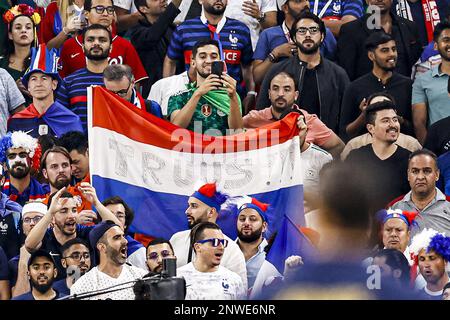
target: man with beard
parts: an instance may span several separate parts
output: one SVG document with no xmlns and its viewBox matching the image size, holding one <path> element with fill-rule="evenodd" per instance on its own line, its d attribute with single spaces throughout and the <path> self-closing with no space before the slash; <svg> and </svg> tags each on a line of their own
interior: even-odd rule
<svg viewBox="0 0 450 320">
<path fill-rule="evenodd" d="M 217 224 L 210 222 L 203 222 L 196 225 L 191 232 L 191 240 L 190 244 L 197 257 L 194 261 L 177 269 L 177 275 L 186 279 L 186 300 L 241 300 L 246 298 L 246 287 L 239 275 L 223 266 L 222 260 L 228 249 L 228 245 L 234 242 L 228 240 Z"/>
<path fill-rule="evenodd" d="M 402 128 L 402 132 L 409 135 L 414 135 L 412 123 L 411 104 L 412 84 L 412 80 L 394 71 L 397 61 L 398 54 L 396 43 L 392 36 L 383 31 L 379 31 L 371 34 L 367 39 L 365 43 L 369 58 L 373 64 L 372 71 L 352 82 L 347 88 L 344 95 L 340 120 L 340 135 L 349 139 L 362 134 L 366 133 L 365 124 L 364 111 L 367 106 L 366 99 L 373 94 L 377 92 L 384 92 L 393 96 L 397 107 L 397 111 Z"/>
<path fill-rule="evenodd" d="M 31 291 L 22 295 L 14 297 L 12 300 L 54 300 L 60 298 L 60 293 L 52 288 L 53 283 L 58 273 L 54 260 L 51 254 L 43 250 L 38 250 L 32 254 L 28 262 L 28 275 L 31 287 Z"/>
<path fill-rule="evenodd" d="M 40 184 L 30 173 L 32 167 L 36 167 L 39 162 L 39 155 L 35 153 L 38 144 L 37 140 L 26 133 L 22 131 L 18 131 L 5 135 L 0 141 L 0 162 L 7 173 L 8 177 L 3 184 L 2 192 L 12 200 L 18 203 L 22 206 L 27 202 L 31 200 L 45 199 L 49 191 L 48 187 Z"/>
<path fill-rule="evenodd" d="M 75 282 L 82 276 L 90 270 L 91 266 L 91 255 L 89 251 L 89 245 L 84 240 L 77 238 L 67 241 L 61 248 L 61 252 L 63 256 L 61 261 L 63 266 L 67 271 L 67 278 L 59 280 L 54 283 L 53 288 L 59 292 L 62 296 L 66 296 L 70 295 L 70 289 Z"/>
<path fill-rule="evenodd" d="M 248 285 L 249 291 L 253 287 L 256 277 L 266 256 L 264 249 L 267 245 L 267 240 L 263 237 L 263 233 L 267 231 L 268 224 L 266 212 L 269 205 L 258 201 L 257 199 L 245 197 L 247 202 L 240 206 L 238 215 L 237 224 L 238 239 L 236 241 L 244 255 L 246 262 Z"/>
<path fill-rule="evenodd" d="M 190 229 L 202 222 L 210 222 L 215 223 L 219 214 L 221 206 L 225 202 L 228 197 L 216 189 L 216 183 L 208 183 L 202 186 L 189 197 L 188 202 L 188 207 L 185 211 Z M 224 238 L 228 241 L 229 245 L 221 260 L 221 265 L 238 274 L 247 289 L 247 274 L 245 260 L 244 256 L 238 245 L 224 234 Z M 171 238 L 170 243 L 172 244 L 177 261 L 177 268 L 181 267 L 192 261 L 195 261 L 195 254 L 191 245 L 191 230 L 186 230 L 175 233 Z"/>
<path fill-rule="evenodd" d="M 132 44 L 128 40 L 116 35 L 115 11 L 112 0 L 84 0 L 84 13 L 89 26 L 96 24 L 100 24 L 109 30 L 112 34 L 112 49 L 109 55 L 109 64 L 128 64 L 132 69 L 137 83 L 148 78 L 146 72 L 136 51 Z M 84 39 L 84 35 L 79 35 L 65 41 L 61 51 L 60 67 L 61 65 L 60 75 L 64 78 L 70 75 L 76 71 L 85 67 L 87 62 L 86 61 L 85 50 L 83 49 Z"/>
<path fill-rule="evenodd" d="M 71 160 L 71 172 L 76 182 L 90 182 L 89 169 L 89 157 L 88 140 L 86 135 L 79 131 L 70 131 L 65 134 L 58 139 L 57 144 L 65 148 L 69 152 Z"/>
<path fill-rule="evenodd" d="M 413 270 L 415 274 L 419 271 L 426 281 L 426 284 L 422 291 L 422 298 L 428 300 L 441 300 L 444 287 L 449 281 L 449 277 L 446 270 L 450 259 L 450 237 L 446 237 L 445 234 L 440 233 L 432 229 L 425 229 L 413 238 L 410 246 L 411 254 L 414 258 Z"/>
<path fill-rule="evenodd" d="M 393 209 L 400 209 L 406 211 L 415 211 L 420 214 L 416 219 L 420 230 L 427 228 L 431 228 L 439 232 L 450 234 L 450 203 L 445 195 L 436 187 L 436 183 L 439 179 L 440 172 L 437 165 L 436 155 L 427 149 L 422 149 L 412 153 L 409 157 L 407 175 L 411 191 L 395 200 L 390 203 Z"/>
<path fill-rule="evenodd" d="M 86 58 L 86 67 L 78 70 L 65 78 L 58 92 L 58 101 L 71 110 L 79 116 L 85 132 L 87 132 L 87 88 L 93 85 L 104 86 L 103 77 L 103 71 L 108 65 L 108 58 L 111 52 L 112 37 L 111 32 L 104 26 L 97 23 L 86 28 L 83 33 L 83 51 Z"/>
<path fill-rule="evenodd" d="M 274 63 L 282 61 L 290 57 L 296 53 L 297 49 L 296 45 L 290 37 L 290 30 L 295 19 L 302 13 L 310 10 L 310 4 L 308 0 L 277 0 L 278 6 L 284 14 L 285 19 L 281 25 L 269 28 L 262 31 L 259 37 L 253 57 L 253 74 L 256 85 L 261 84 L 266 73 Z M 320 47 L 321 52 L 324 57 L 330 60 L 335 60 L 336 41 L 331 31 L 327 27 L 324 41 Z"/>
<path fill-rule="evenodd" d="M 355 150 L 352 150 L 346 160 L 350 164 L 360 171 L 374 176 L 370 177 L 361 177 L 361 179 L 367 178 L 367 188 L 371 191 L 374 203 L 378 208 L 386 206 L 391 200 L 407 192 L 408 188 L 407 180 L 405 174 L 407 172 L 408 156 L 412 153 L 396 144 L 400 130 L 400 124 L 395 109 L 395 105 L 389 101 L 384 101 L 372 104 L 365 110 L 366 114 L 366 125 L 367 129 L 373 138 L 372 143 Z"/>
<path fill-rule="evenodd" d="M 54 94 L 62 81 L 57 72 L 57 62 L 56 49 L 48 50 L 45 45 L 41 45 L 37 48 L 32 48 L 30 66 L 29 71 L 22 77 L 22 83 L 29 92 L 33 101 L 27 108 L 14 114 L 8 121 L 7 129 L 11 132 L 21 130 L 36 138 L 44 135 L 59 136 L 68 131 L 82 129 L 80 119 L 72 112 L 56 101 Z"/>
<path fill-rule="evenodd" d="M 169 257 L 175 257 L 173 248 L 170 241 L 160 238 L 156 238 L 149 242 L 147 249 L 147 258 L 146 263 L 149 271 L 155 273 L 159 273 L 163 270 L 163 266 L 162 259 Z"/>
<path fill-rule="evenodd" d="M 172 123 L 181 127 L 186 128 L 192 131 L 204 133 L 215 136 L 221 136 L 229 134 L 228 129 L 243 129 L 240 99 L 236 92 L 237 82 L 229 75 L 224 71 L 220 76 L 212 73 L 212 63 L 220 60 L 221 51 L 219 43 L 215 40 L 209 39 L 197 41 L 192 50 L 192 65 L 196 72 L 196 82 L 189 85 L 187 89 L 169 98 L 168 107 L 168 117 Z"/>
<path fill-rule="evenodd" d="M 437 49 L 442 59 L 440 64 L 432 67 L 429 71 L 417 76 L 413 84 L 412 99 L 412 110 L 414 126 L 418 140 L 423 144 L 426 138 L 428 126 L 440 120 L 450 116 L 450 101 L 447 88 L 450 72 L 450 22 L 444 21 L 438 24 L 434 30 L 435 49 Z"/>
<path fill-rule="evenodd" d="M 300 93 L 296 89 L 298 86 L 295 76 L 288 71 L 281 71 L 272 78 L 269 89 L 269 98 L 271 103 L 270 107 L 260 110 L 253 110 L 243 118 L 244 128 L 256 128 L 278 121 L 283 114 L 289 109 L 296 109 L 302 113 L 305 122 L 308 128 L 306 135 L 306 141 L 309 143 L 314 143 L 337 157 L 344 147 L 343 141 L 314 114 L 310 114 L 305 110 L 298 107 L 295 103 Z M 300 122 L 297 123 L 300 129 Z"/>
<path fill-rule="evenodd" d="M 337 43 L 338 51 L 338 62 L 345 70 L 352 81 L 370 72 L 372 65 L 366 53 L 365 42 L 371 33 L 382 30 L 391 35 L 395 41 L 397 46 L 398 56 L 395 71 L 407 77 L 411 77 L 412 68 L 420 56 L 422 49 L 419 39 L 419 35 L 417 27 L 415 23 L 396 15 L 391 10 L 393 0 L 366 0 L 370 8 L 367 14 L 356 20 L 347 23 L 341 27 Z"/>
<path fill-rule="evenodd" d="M 237 90 L 240 97 L 244 99 L 244 90 L 240 84 L 244 81 L 249 98 L 244 100 L 244 104 L 254 98 L 254 86 L 251 63 L 253 53 L 249 29 L 243 22 L 229 18 L 224 15 L 227 6 L 228 0 L 200 0 L 203 9 L 200 16 L 186 21 L 179 25 L 173 34 L 167 52 L 164 62 L 163 73 L 163 77 L 171 76 L 175 74 L 176 65 L 178 61 L 184 62 L 186 70 L 189 70 L 191 60 L 194 46 L 198 41 L 206 39 L 213 39 L 219 42 L 221 48 L 219 54 L 218 60 L 223 60 L 226 64 L 227 73 L 238 83 Z"/>
<path fill-rule="evenodd" d="M 268 93 L 273 77 L 282 71 L 287 71 L 292 73 L 296 79 L 299 79 L 298 88 L 299 93 L 296 103 L 309 113 L 318 115 L 320 119 L 329 128 L 335 132 L 337 132 L 342 97 L 345 89 L 349 82 L 348 78 L 344 70 L 332 62 L 322 57 L 319 48 L 323 41 L 326 31 L 324 23 L 316 16 L 309 12 L 304 12 L 296 18 L 290 31 L 290 36 L 298 48 L 297 54 L 284 61 L 277 64 L 272 67 L 265 77 L 260 90 L 260 94 L 257 103 L 257 109 L 263 109 L 270 105 Z"/>
<path fill-rule="evenodd" d="M 66 277 L 66 271 L 61 261 L 64 256 L 60 248 L 68 241 L 75 238 L 79 238 L 87 241 L 93 226 L 84 226 L 77 224 L 77 202 L 71 193 L 67 192 L 65 187 L 50 197 L 48 210 L 46 214 L 30 232 L 25 241 L 25 247 L 30 253 L 39 248 L 51 253 L 54 257 L 58 271 L 58 280 Z M 97 197 L 95 189 L 87 183 L 82 183 L 79 187 L 80 192 L 84 194 L 85 198 L 97 209 L 98 213 L 103 220 L 111 220 L 120 225 L 120 223 L 113 213 L 103 206 Z"/>
<path fill-rule="evenodd" d="M 124 233 L 121 227 L 114 222 L 105 220 L 96 226 L 89 236 L 90 244 L 94 250 L 99 264 L 83 276 L 72 286 L 70 291 L 72 295 L 81 295 L 92 291 L 104 289 L 114 286 L 118 289 L 121 288 L 120 284 L 125 283 L 122 290 L 117 291 L 94 296 L 86 299 L 93 300 L 105 299 L 118 300 L 135 300 L 135 295 L 129 281 L 136 280 L 146 275 L 147 271 L 130 265 L 126 263 L 127 255 L 127 241 Z"/>
</svg>

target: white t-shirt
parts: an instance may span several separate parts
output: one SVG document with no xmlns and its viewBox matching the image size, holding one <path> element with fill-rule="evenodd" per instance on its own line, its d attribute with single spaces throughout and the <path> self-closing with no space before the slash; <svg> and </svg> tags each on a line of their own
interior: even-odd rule
<svg viewBox="0 0 450 320">
<path fill-rule="evenodd" d="M 152 100 L 156 102 L 160 105 L 163 115 L 166 116 L 168 108 L 168 102 L 170 97 L 182 91 L 186 90 L 186 86 L 189 82 L 189 78 L 186 70 L 183 73 L 165 78 L 159 80 L 152 85 L 149 95 L 147 98 L 148 100 Z"/>
<path fill-rule="evenodd" d="M 254 18 L 248 15 L 243 12 L 242 7 L 244 0 L 229 0 L 225 12 L 225 16 L 234 19 L 238 20 L 246 24 L 250 31 L 253 52 L 255 50 L 261 29 L 259 22 Z M 277 8 L 275 0 L 255 0 L 259 8 L 262 13 L 266 13 L 272 11 L 276 12 Z"/>
<path fill-rule="evenodd" d="M 245 288 L 247 289 L 247 274 L 245 258 L 242 252 L 239 247 L 235 242 L 225 235 L 224 234 L 224 238 L 228 240 L 228 245 L 225 249 L 223 257 L 222 255 L 221 266 L 222 266 L 238 274 L 241 278 Z M 171 238 L 170 241 L 173 247 L 175 255 L 177 258 L 177 267 L 180 268 L 188 263 L 188 258 L 190 243 L 190 230 L 186 230 L 174 234 Z M 192 262 L 195 258 L 195 254 L 192 250 Z"/>
<path fill-rule="evenodd" d="M 236 273 L 231 271 L 224 267 L 220 266 L 216 272 L 200 272 L 196 270 L 192 262 L 182 267 L 177 269 L 177 277 L 184 277 L 186 284 L 186 300 L 241 300 L 246 298 L 246 289 L 245 289 L 241 279 Z"/>
<path fill-rule="evenodd" d="M 304 173 L 303 186 L 305 191 L 314 196 L 318 196 L 319 190 L 319 177 L 320 171 L 325 164 L 333 160 L 332 156 L 327 152 L 319 147 L 311 143 L 309 147 L 305 151 L 301 153 L 302 160 L 302 164 L 304 169 Z M 304 206 L 305 208 L 305 212 L 309 212 L 308 204 L 305 202 Z"/>
<path fill-rule="evenodd" d="M 118 278 L 113 278 L 106 274 L 98 270 L 98 267 L 95 267 L 88 272 L 75 282 L 70 289 L 71 295 L 76 294 L 80 294 L 102 289 L 109 288 L 116 285 L 138 279 L 148 274 L 148 271 L 126 264 L 124 264 L 121 273 Z M 95 296 L 83 300 L 104 300 L 108 299 L 115 300 L 135 300 L 135 295 L 133 291 L 133 283 L 131 283 L 122 285 L 125 289 L 113 292 Z M 115 288 L 121 288 L 119 286 Z"/>
<path fill-rule="evenodd" d="M 250 299 L 257 299 L 262 292 L 265 285 L 269 285 L 275 278 L 279 277 L 283 277 L 283 275 L 279 273 L 279 272 L 273 265 L 273 264 L 266 260 L 265 260 L 262 265 L 259 272 L 258 273 L 252 289 L 250 295 Z"/>
<path fill-rule="evenodd" d="M 134 266 L 142 269 L 147 270 L 146 255 L 146 249 L 145 247 L 141 247 L 127 257 L 127 262 Z"/>
</svg>

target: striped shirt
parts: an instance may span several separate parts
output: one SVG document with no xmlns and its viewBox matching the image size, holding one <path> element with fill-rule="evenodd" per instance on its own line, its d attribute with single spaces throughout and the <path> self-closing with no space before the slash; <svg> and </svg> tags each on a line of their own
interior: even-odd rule
<svg viewBox="0 0 450 320">
<path fill-rule="evenodd" d="M 84 68 L 78 70 L 65 78 L 57 92 L 57 101 L 65 106 L 78 115 L 81 121 L 84 131 L 87 132 L 87 88 L 92 85 L 104 86 L 103 77 L 103 73 L 93 73 L 86 69 L 88 68 Z"/>
<path fill-rule="evenodd" d="M 222 44 L 228 74 L 236 80 L 238 84 L 242 82 L 242 74 L 240 64 L 249 65 L 252 61 L 253 54 L 249 29 L 245 24 L 237 20 L 224 17 L 217 26 L 216 31 L 219 35 L 220 40 Z M 207 39 L 213 38 L 213 35 L 206 25 L 206 17 L 203 16 L 188 20 L 179 25 L 173 35 L 167 53 L 168 57 L 173 60 L 184 60 L 186 68 L 188 71 L 193 46 L 197 41 Z"/>
<path fill-rule="evenodd" d="M 328 19 L 335 19 L 340 20 L 343 16 L 348 15 L 358 18 L 362 17 L 363 13 L 363 0 L 310 0 L 310 7 L 312 12 L 317 15 L 321 18 Z"/>
</svg>

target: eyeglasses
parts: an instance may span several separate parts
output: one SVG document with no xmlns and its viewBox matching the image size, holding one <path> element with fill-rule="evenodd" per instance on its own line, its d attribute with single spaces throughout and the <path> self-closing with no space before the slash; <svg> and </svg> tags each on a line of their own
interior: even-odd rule
<svg viewBox="0 0 450 320">
<path fill-rule="evenodd" d="M 81 260 L 81 256 L 82 257 L 86 260 L 90 258 L 90 253 L 88 252 L 84 252 L 82 253 L 78 252 L 74 252 L 70 255 L 65 257 L 62 257 L 66 259 L 69 258 L 70 258 L 74 260 Z"/>
<path fill-rule="evenodd" d="M 106 7 L 102 5 L 97 5 L 99 6 L 92 7 L 91 10 L 94 9 L 95 9 L 96 13 L 99 14 L 103 14 L 105 10 L 106 10 L 109 15 L 113 15 L 115 11 L 113 6 L 110 6 Z"/>
<path fill-rule="evenodd" d="M 23 223 L 26 224 L 30 224 L 32 220 L 36 225 L 42 218 L 42 216 L 37 216 L 33 218 L 29 218 L 29 217 L 23 219 Z"/>
<path fill-rule="evenodd" d="M 309 31 L 310 34 L 313 35 L 317 34 L 320 30 L 320 28 L 318 27 L 308 27 L 310 28 L 304 27 L 299 27 L 296 31 L 297 34 L 304 35 Z"/>
<path fill-rule="evenodd" d="M 28 154 L 27 152 L 19 152 L 21 153 L 16 154 L 18 153 L 9 153 L 7 156 L 7 158 L 10 160 L 14 160 L 18 155 L 21 158 L 25 158 L 29 155 Z"/>
<path fill-rule="evenodd" d="M 162 250 L 160 254 L 157 253 L 159 252 L 152 252 L 146 257 L 149 259 L 154 260 L 158 259 L 159 254 L 162 258 L 165 258 L 172 255 L 170 251 L 168 250 Z"/>
<path fill-rule="evenodd" d="M 197 243 L 203 244 L 208 242 L 212 242 L 211 243 L 213 247 L 218 247 L 220 243 L 225 248 L 226 248 L 228 244 L 228 240 L 224 239 L 214 238 L 208 238 L 210 239 L 206 239 L 197 241 Z"/>
<path fill-rule="evenodd" d="M 128 92 L 132 83 L 131 81 L 126 89 L 122 89 L 117 91 L 109 90 L 113 93 L 118 95 L 122 97 L 126 95 Z"/>
</svg>

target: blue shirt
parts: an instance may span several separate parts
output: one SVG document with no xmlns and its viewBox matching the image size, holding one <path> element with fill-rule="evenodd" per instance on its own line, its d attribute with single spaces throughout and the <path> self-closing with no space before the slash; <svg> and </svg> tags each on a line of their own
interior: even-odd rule
<svg viewBox="0 0 450 320">
<path fill-rule="evenodd" d="M 50 186 L 47 184 L 42 184 L 37 181 L 34 177 L 31 177 L 30 183 L 28 187 L 21 193 L 11 184 L 9 180 L 6 181 L 3 187 L 2 192 L 8 196 L 13 201 L 24 207 L 25 203 L 31 200 L 35 200 L 40 199 L 44 200 L 46 197 L 46 195 L 50 193 Z"/>
<path fill-rule="evenodd" d="M 266 253 L 264 250 L 268 243 L 267 243 L 266 239 L 262 238 L 264 239 L 258 247 L 258 252 L 248 260 L 247 259 L 246 263 L 248 286 L 249 289 L 253 287 L 255 281 L 259 271 L 260 270 L 262 265 L 266 258 Z M 235 241 L 238 242 L 239 240 Z"/>
<path fill-rule="evenodd" d="M 265 60 L 272 51 L 277 47 L 288 42 L 288 41 L 282 26 L 275 26 L 264 30 L 261 33 L 254 52 L 253 57 L 254 60 Z M 331 31 L 327 27 L 324 41 L 320 47 L 321 53 L 324 57 L 330 60 L 335 60 L 336 51 L 337 47 L 337 43 L 335 38 Z M 283 60 L 286 58 L 282 58 Z"/>
<path fill-rule="evenodd" d="M 0 247 L 0 281 L 8 280 L 9 279 L 8 274 L 8 261 L 5 253 L 2 247 Z"/>
<path fill-rule="evenodd" d="M 412 99 L 412 104 L 423 103 L 427 104 L 428 114 L 428 126 L 446 117 L 450 116 L 450 100 L 448 96 L 447 90 L 449 75 L 440 72 L 440 64 L 437 66 L 433 66 L 431 70 L 417 76 L 413 84 Z"/>
<path fill-rule="evenodd" d="M 331 1 L 327 0 L 310 0 L 310 9 L 314 14 L 319 15 L 323 10 L 325 6 L 330 2 L 327 8 L 323 14 L 318 17 L 323 18 L 335 18 L 340 19 L 346 15 L 351 15 L 359 19 L 363 14 L 363 0 L 333 0 Z M 318 8 L 317 12 L 314 12 L 315 6 L 317 1 L 318 1 Z"/>
<path fill-rule="evenodd" d="M 440 171 L 440 175 L 439 180 L 437 184 L 438 188 L 446 195 L 450 195 L 450 151 L 445 153 L 438 157 L 438 166 Z"/>
</svg>

